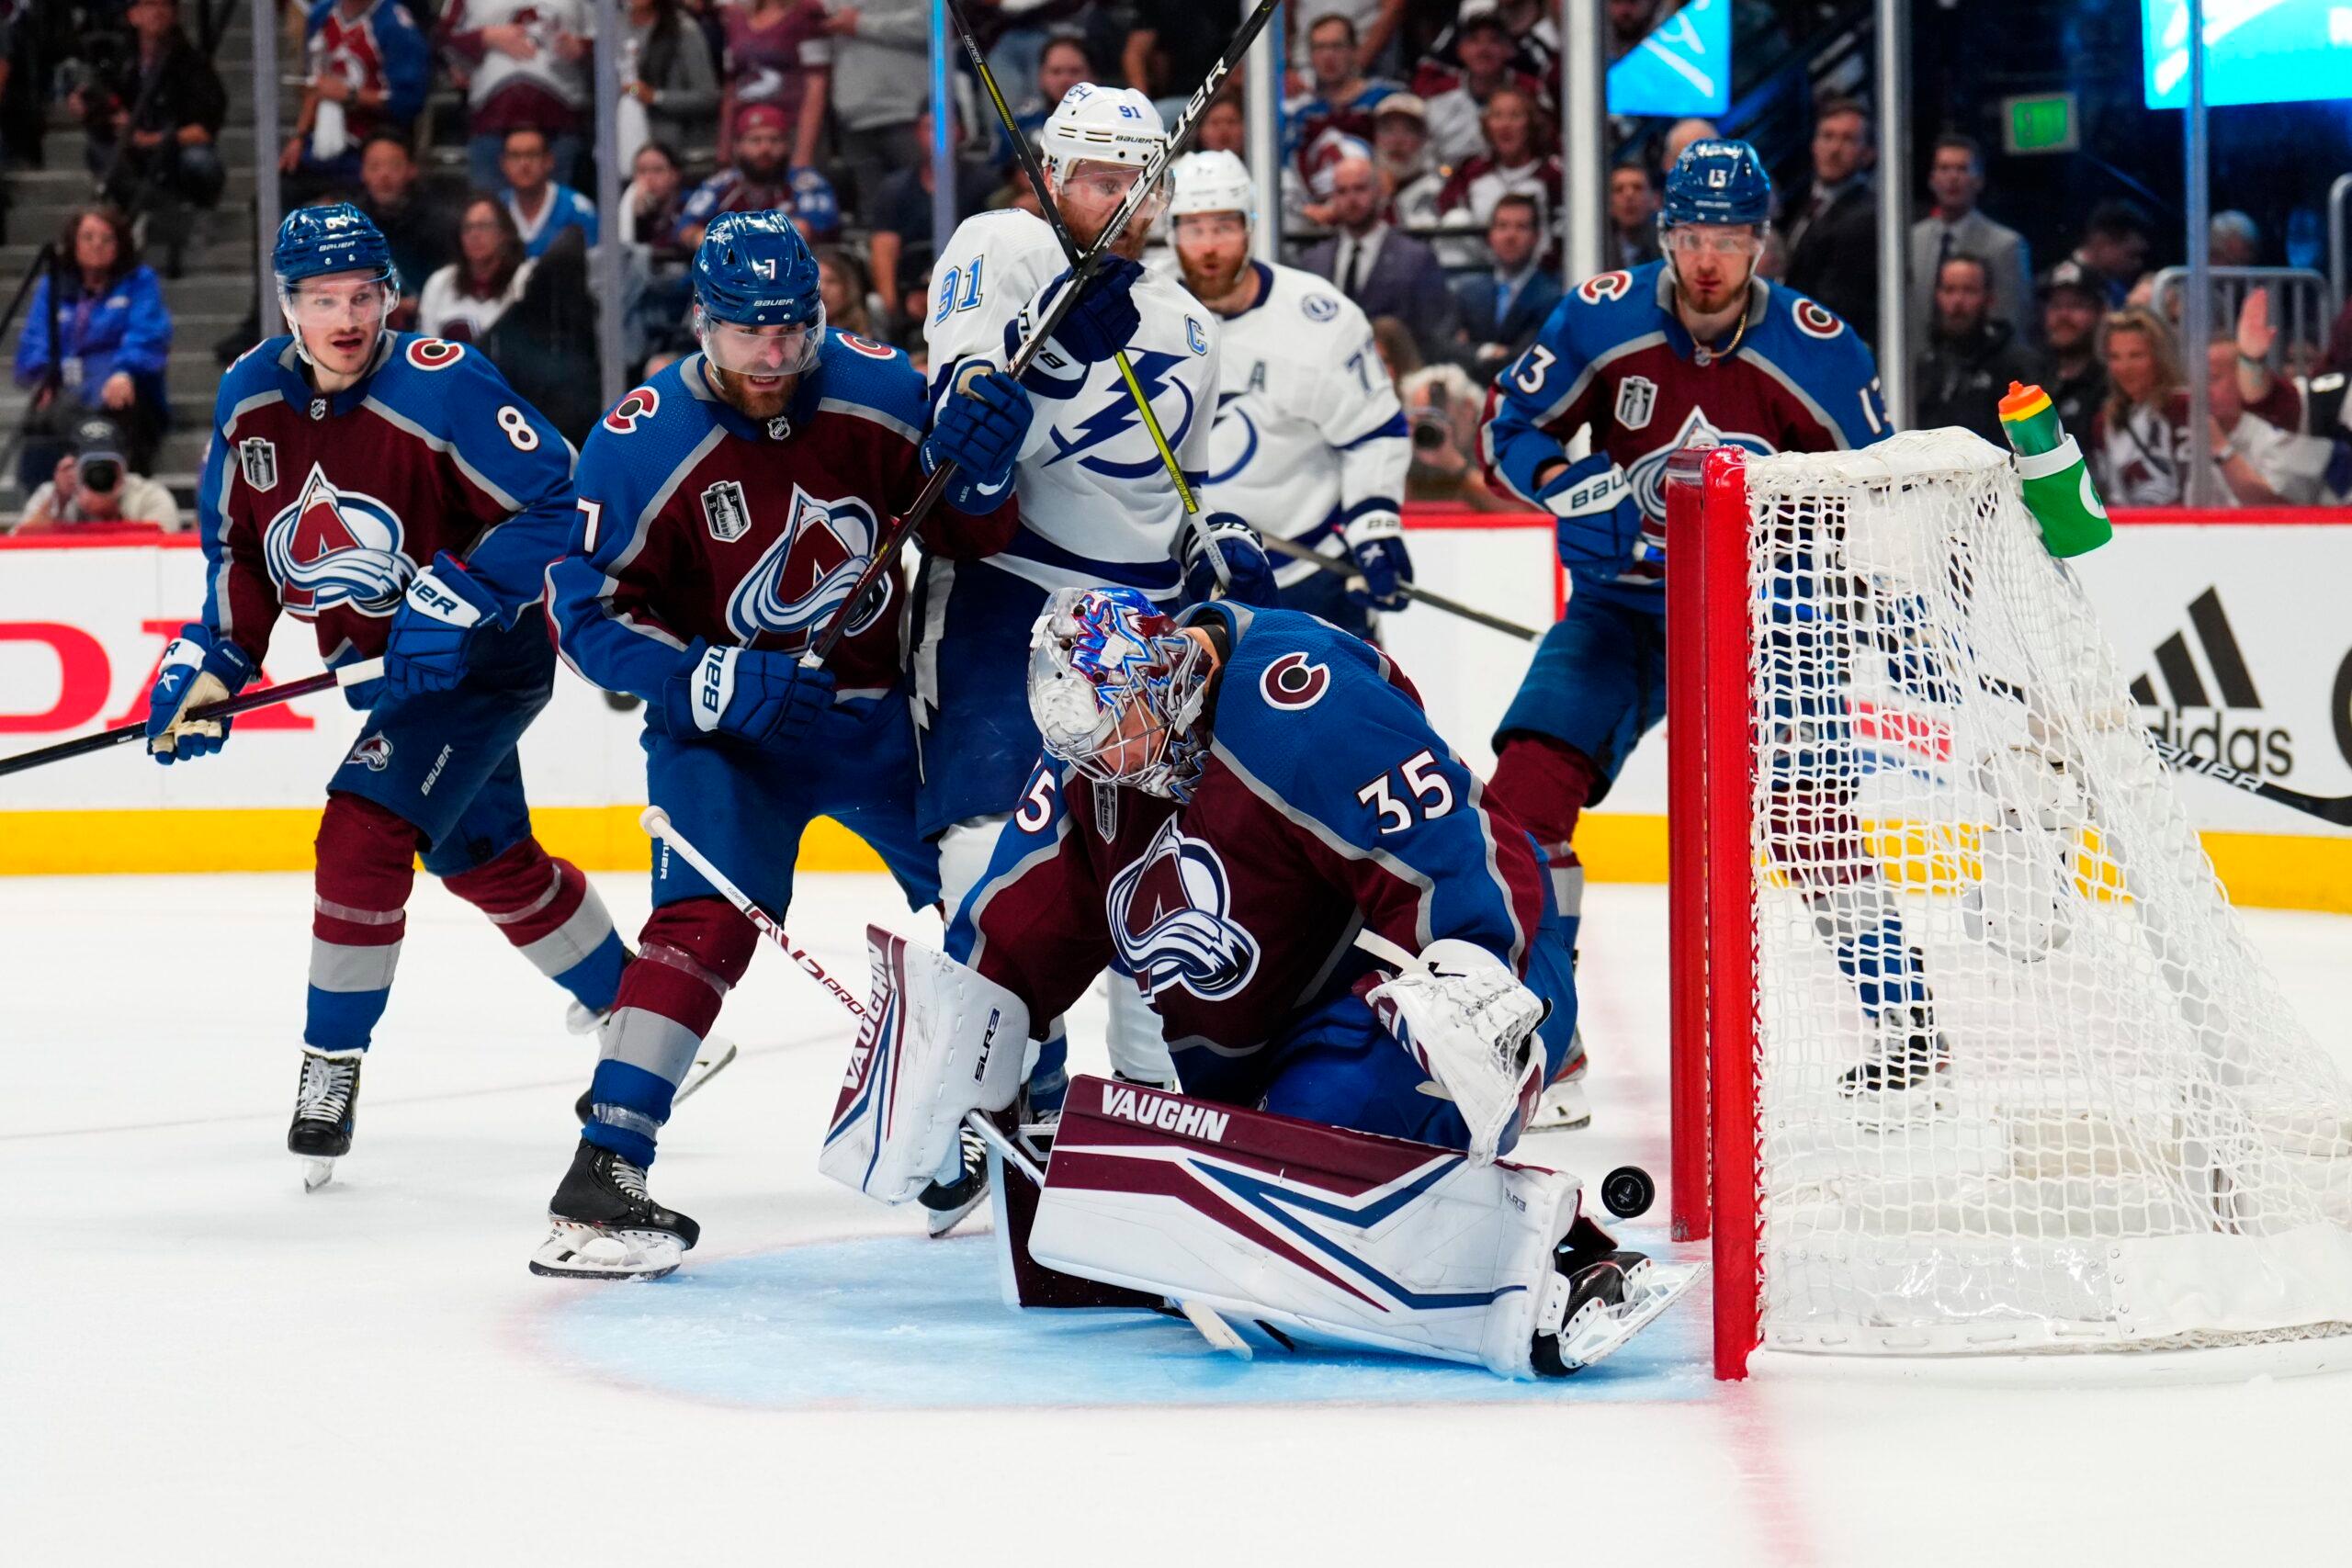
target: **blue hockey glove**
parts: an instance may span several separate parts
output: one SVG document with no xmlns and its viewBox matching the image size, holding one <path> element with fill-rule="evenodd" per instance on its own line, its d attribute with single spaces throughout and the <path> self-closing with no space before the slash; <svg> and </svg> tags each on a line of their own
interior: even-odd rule
<svg viewBox="0 0 2352 1568">
<path fill-rule="evenodd" d="M 393 698 L 453 689 L 465 674 L 472 644 L 484 633 L 504 625 L 500 604 L 446 552 L 438 552 L 430 566 L 413 580 L 388 629 L 380 696 Z"/>
<path fill-rule="evenodd" d="M 1106 258 L 1087 283 L 1079 299 L 1053 332 L 1052 342 L 1069 358 L 1086 366 L 1105 361 L 1130 344 L 1140 324 L 1140 314 L 1130 295 L 1142 272 L 1140 264 L 1114 254 Z M 1040 297 L 1040 307 L 1048 309 L 1072 275 L 1065 268 Z"/>
<path fill-rule="evenodd" d="M 921 450 L 923 470 L 929 474 L 945 462 L 956 465 L 962 482 L 948 489 L 947 499 L 961 511 L 990 511 L 1010 478 L 1034 419 L 1030 398 L 1016 380 L 996 369 L 982 369 L 944 399 Z"/>
<path fill-rule="evenodd" d="M 1403 588 L 1415 578 L 1412 562 L 1403 536 L 1401 518 L 1393 512 L 1374 512 L 1357 518 L 1343 528 L 1342 536 L 1363 578 L 1363 587 L 1349 584 L 1348 600 L 1359 608 L 1389 611 L 1402 610 L 1410 603 Z"/>
<path fill-rule="evenodd" d="M 182 716 L 190 709 L 226 700 L 241 692 L 255 673 L 255 665 L 242 648 L 200 624 L 188 624 L 165 651 L 151 695 L 145 728 L 149 751 L 160 764 L 217 752 L 224 743 L 233 718 L 189 721 Z"/>
<path fill-rule="evenodd" d="M 835 682 L 830 670 L 803 667 L 795 655 L 734 648 L 715 648 L 698 639 L 687 649 L 687 661 L 665 682 L 661 704 L 648 705 L 649 718 L 674 739 L 728 738 L 757 746 L 783 746 L 801 739 L 831 702 Z"/>
<path fill-rule="evenodd" d="M 1569 466 L 1541 489 L 1537 500 L 1555 515 L 1556 547 L 1561 562 L 1569 569 L 1614 566 L 1628 560 L 1641 534 L 1642 518 L 1622 469 L 1605 454 L 1596 454 Z"/>
<path fill-rule="evenodd" d="M 1277 587 L 1272 567 L 1255 531 L 1238 514 L 1224 512 L 1205 516 L 1210 541 L 1227 569 L 1231 583 L 1221 592 L 1226 599 L 1261 608 L 1278 608 Z M 1216 570 L 1201 542 L 1201 530 L 1187 521 L 1182 533 L 1187 601 L 1199 604 L 1221 596 Z"/>
</svg>

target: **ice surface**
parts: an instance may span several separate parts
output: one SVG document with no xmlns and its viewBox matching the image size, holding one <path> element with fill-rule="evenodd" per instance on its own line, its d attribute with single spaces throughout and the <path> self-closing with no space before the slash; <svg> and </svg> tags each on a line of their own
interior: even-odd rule
<svg viewBox="0 0 2352 1568">
<path fill-rule="evenodd" d="M 1178 1325 L 1138 1316 L 1013 1314 L 998 1306 L 985 1243 L 922 1240 L 920 1225 L 817 1177 L 814 1150 L 846 1052 L 847 1026 L 821 990 L 765 951 L 722 1018 L 744 1055 L 672 1123 L 653 1190 L 703 1222 L 706 1240 L 672 1280 L 644 1286 L 534 1279 L 524 1267 L 575 1134 L 568 1116 L 593 1048 L 562 1032 L 560 999 L 468 908 L 421 881 L 396 994 L 363 1080 L 357 1143 L 329 1190 L 307 1198 L 282 1139 L 294 1082 L 308 934 L 307 878 L 0 879 L 0 1187 L 12 1201 L 0 1282 L 0 1562 L 28 1564 L 620 1562 L 1280 1563 L 1346 1561 L 1742 1565 L 2339 1562 L 2352 1554 L 2352 1376 L 2219 1386 L 2030 1391 L 1783 1382 L 1724 1388 L 1707 1378 L 1703 1289 L 1607 1366 L 1563 1384 L 1521 1388 L 1465 1370 L 1365 1359 L 1231 1361 Z M 1527 1151 L 1593 1177 L 1632 1159 L 1665 1179 L 1663 892 L 1595 886 L 1581 971 L 1596 1128 L 1533 1139 Z M 2246 918 L 2305 1018 L 2338 1055 L 2352 1056 L 2342 979 L 2352 921 L 2257 912 Z M 820 960 L 861 988 L 865 920 L 933 935 L 878 877 L 807 876 L 789 924 Z M 643 915 L 641 878 L 597 879 L 628 931 Z M 1077 1038 L 1099 1039 L 1099 1011 L 1080 1010 Z M 1657 1223 L 1625 1233 L 1663 1250 Z"/>
</svg>

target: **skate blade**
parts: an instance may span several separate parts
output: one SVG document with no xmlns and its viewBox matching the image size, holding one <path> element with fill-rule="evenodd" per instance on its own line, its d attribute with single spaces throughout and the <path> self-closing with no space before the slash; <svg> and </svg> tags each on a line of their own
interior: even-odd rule
<svg viewBox="0 0 2352 1568">
<path fill-rule="evenodd" d="M 544 1277 L 619 1281 L 657 1280 L 675 1271 L 684 1258 L 677 1238 L 667 1233 L 628 1230 L 607 1231 L 572 1222 L 556 1221 L 550 1235 L 528 1261 L 529 1271 Z"/>
<path fill-rule="evenodd" d="M 1950 1115 L 1954 1106 L 1951 1083 L 1939 1073 L 1925 1083 L 1899 1089 L 1865 1089 L 1845 1097 L 1856 1127 L 1864 1132 L 1894 1132 Z"/>
<path fill-rule="evenodd" d="M 334 1176 L 335 1159 L 305 1156 L 302 1160 L 302 1180 L 305 1192 L 316 1192 L 330 1184 Z"/>
<path fill-rule="evenodd" d="M 933 1239 L 944 1239 L 964 1220 L 989 1200 L 989 1185 L 982 1179 L 968 1198 L 951 1207 L 940 1209 L 924 1209 L 927 1235 Z"/>
<path fill-rule="evenodd" d="M 1581 1081 L 1564 1080 L 1554 1085 L 1544 1092 L 1526 1130 L 1530 1132 L 1575 1130 L 1589 1127 L 1591 1121 L 1591 1110 Z"/>
<path fill-rule="evenodd" d="M 1637 1270 L 1628 1280 L 1632 1290 L 1624 1303 L 1602 1313 L 1591 1314 L 1559 1337 L 1559 1353 L 1564 1368 L 1572 1372 L 1581 1371 L 1607 1358 L 1656 1318 L 1695 1282 L 1706 1268 L 1706 1264 L 1662 1264 L 1651 1259 L 1648 1267 Z"/>
<path fill-rule="evenodd" d="M 697 1057 L 694 1070 L 673 1097 L 673 1105 L 689 1098 L 736 1059 L 739 1048 L 735 1043 L 714 1037 L 706 1041 L 703 1051 Z"/>
</svg>

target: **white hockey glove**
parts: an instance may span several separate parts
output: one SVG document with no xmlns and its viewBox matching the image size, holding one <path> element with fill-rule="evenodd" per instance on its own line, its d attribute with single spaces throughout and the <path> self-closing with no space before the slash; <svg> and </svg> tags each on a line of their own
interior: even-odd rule
<svg viewBox="0 0 2352 1568">
<path fill-rule="evenodd" d="M 1440 939 L 1423 950 L 1418 969 L 1406 969 L 1365 996 L 1383 1023 L 1454 1101 L 1470 1131 L 1469 1157 L 1481 1165 L 1494 1160 L 1541 1090 L 1545 1062 L 1535 1032 L 1548 1013 L 1548 1006 L 1517 978 L 1510 967 L 1485 948 L 1456 939 Z"/>
</svg>

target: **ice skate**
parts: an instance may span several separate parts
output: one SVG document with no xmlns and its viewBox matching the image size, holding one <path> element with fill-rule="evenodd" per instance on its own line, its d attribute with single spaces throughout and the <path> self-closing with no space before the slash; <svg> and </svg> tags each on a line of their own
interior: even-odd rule
<svg viewBox="0 0 2352 1568">
<path fill-rule="evenodd" d="M 934 1180 L 919 1194 L 917 1201 L 924 1212 L 927 1233 L 933 1238 L 943 1238 L 988 1198 L 987 1142 L 967 1125 L 959 1130 L 960 1175 L 952 1183 Z"/>
<path fill-rule="evenodd" d="M 297 1101 L 287 1141 L 288 1150 L 304 1159 L 303 1179 L 305 1191 L 315 1191 L 331 1182 L 335 1160 L 349 1152 L 353 1136 L 362 1055 L 357 1053 L 327 1055 L 304 1047 Z"/>
<path fill-rule="evenodd" d="M 582 1140 L 549 1208 L 551 1234 L 529 1260 L 531 1272 L 548 1277 L 605 1280 L 653 1280 L 673 1272 L 698 1239 L 699 1226 L 693 1219 L 656 1204 L 648 1194 L 644 1168 Z"/>
<path fill-rule="evenodd" d="M 1935 1027 L 1928 1006 L 1918 1004 L 1892 1010 L 1881 1020 L 1886 1043 L 1884 1051 L 1847 1069 L 1839 1078 L 1839 1094 L 1863 1126 L 1888 1127 L 1930 1116 L 1944 1108 L 1950 1081 L 1950 1049 Z"/>
</svg>

